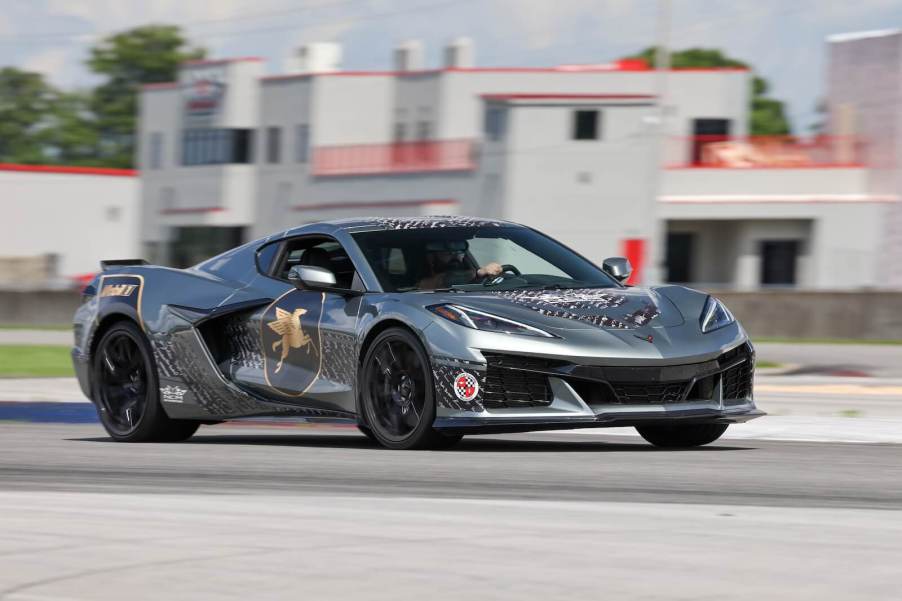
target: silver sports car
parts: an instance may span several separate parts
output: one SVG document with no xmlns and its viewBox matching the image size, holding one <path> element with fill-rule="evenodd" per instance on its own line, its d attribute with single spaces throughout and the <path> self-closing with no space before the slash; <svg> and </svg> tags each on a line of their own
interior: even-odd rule
<svg viewBox="0 0 902 601">
<path fill-rule="evenodd" d="M 396 449 L 449 447 L 467 434 L 592 427 L 634 426 L 645 439 L 658 446 L 685 447 L 707 444 L 719 438 L 728 425 L 764 415 L 753 402 L 754 350 L 745 332 L 726 307 L 713 296 L 680 286 L 632 287 L 624 285 L 631 268 L 624 258 L 607 259 L 600 268 L 560 243 L 531 228 L 503 221 L 461 217 L 351 219 L 306 225 L 244 245 L 184 270 L 149 265 L 141 260 L 103 261 L 103 271 L 86 289 L 75 319 L 73 359 L 82 389 L 91 398 L 109 435 L 119 441 L 184 440 L 201 425 L 250 416 L 295 416 L 349 420 L 379 444 Z"/>
</svg>

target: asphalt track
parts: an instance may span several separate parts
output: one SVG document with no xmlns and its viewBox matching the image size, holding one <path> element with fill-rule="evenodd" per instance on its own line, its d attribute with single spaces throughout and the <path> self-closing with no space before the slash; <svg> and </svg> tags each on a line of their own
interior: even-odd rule
<svg viewBox="0 0 902 601">
<path fill-rule="evenodd" d="M 108 442 L 98 425 L 0 423 L 0 600 L 133 599 L 599 599 L 614 596 L 627 599 L 899 599 L 902 558 L 902 445 L 727 440 L 696 451 L 660 451 L 632 437 L 585 433 L 547 433 L 469 438 L 451 452 L 395 452 L 382 450 L 348 428 L 308 427 L 265 428 L 230 425 L 205 427 L 188 443 L 127 445 Z"/>
</svg>

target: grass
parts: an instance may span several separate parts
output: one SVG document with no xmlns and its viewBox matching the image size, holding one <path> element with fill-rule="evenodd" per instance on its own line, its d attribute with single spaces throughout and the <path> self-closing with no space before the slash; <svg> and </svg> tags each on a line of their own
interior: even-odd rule
<svg viewBox="0 0 902 601">
<path fill-rule="evenodd" d="M 69 347 L 65 346 L 0 345 L 0 377 L 6 378 L 17 377 L 59 377 L 74 376 Z"/>
<path fill-rule="evenodd" d="M 767 369 L 772 369 L 779 368 L 783 367 L 783 364 L 777 362 L 763 360 L 765 361 L 760 360 L 755 363 L 756 368 Z"/>
<path fill-rule="evenodd" d="M 753 343 L 759 342 L 766 343 L 805 344 L 855 344 L 878 345 L 902 345 L 902 340 L 896 339 L 861 339 L 839 338 L 797 338 L 775 337 L 753 337 Z"/>
<path fill-rule="evenodd" d="M 72 324 L 32 324 L 10 323 L 0 323 L 0 330 L 38 330 L 61 331 L 67 331 L 72 329 Z"/>
<path fill-rule="evenodd" d="M 863 411 L 855 409 L 847 409 L 839 412 L 842 417 L 848 417 L 850 418 L 861 417 L 865 414 Z"/>
</svg>

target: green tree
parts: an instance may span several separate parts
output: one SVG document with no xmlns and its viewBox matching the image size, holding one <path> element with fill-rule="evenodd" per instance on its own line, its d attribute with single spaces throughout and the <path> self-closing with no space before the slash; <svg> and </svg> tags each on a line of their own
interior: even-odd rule
<svg viewBox="0 0 902 601">
<path fill-rule="evenodd" d="M 752 80 L 749 128 L 751 135 L 785 135 L 791 133 L 783 102 L 768 97 L 769 85 L 765 79 L 756 75 Z M 691 48 L 671 53 L 670 59 L 673 68 L 699 68 L 736 67 L 749 68 L 748 63 L 726 56 L 718 49 Z M 656 47 L 650 47 L 637 54 L 626 58 L 643 60 L 649 65 L 655 65 Z"/>
<path fill-rule="evenodd" d="M 92 49 L 88 64 L 91 69 L 106 79 L 93 91 L 90 106 L 96 118 L 97 132 L 99 139 L 99 156 L 105 164 L 117 167 L 131 167 L 133 163 L 138 93 L 142 84 L 174 81 L 180 63 L 187 60 L 203 58 L 206 53 L 204 49 L 190 47 L 178 26 L 162 25 L 150 25 L 132 29 L 107 37 Z"/>
<path fill-rule="evenodd" d="M 57 93 L 46 120 L 48 126 L 42 132 L 41 137 L 49 162 L 67 165 L 102 166 L 106 164 L 98 153 L 99 138 L 96 120 L 91 110 L 91 93 L 87 91 L 77 91 L 66 93 Z"/>
<path fill-rule="evenodd" d="M 40 74 L 7 67 L 0 69 L 0 162 L 29 163 L 41 163 L 46 161 L 44 133 L 49 125 L 48 118 L 58 93 Z"/>
</svg>

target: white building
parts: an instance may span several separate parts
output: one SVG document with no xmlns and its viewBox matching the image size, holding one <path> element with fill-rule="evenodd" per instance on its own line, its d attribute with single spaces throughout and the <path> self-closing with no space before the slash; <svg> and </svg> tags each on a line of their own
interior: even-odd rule
<svg viewBox="0 0 902 601">
<path fill-rule="evenodd" d="M 53 285 L 64 286 L 71 285 L 74 279 L 99 271 L 99 259 L 138 257 L 142 249 L 139 235 L 138 180 L 135 170 L 0 164 L 0 272 L 0 287 L 24 287 Z"/>
<path fill-rule="evenodd" d="M 598 261 L 609 255 L 626 254 L 643 270 L 652 254 L 646 242 L 654 237 L 652 211 L 663 220 L 667 260 L 658 272 L 661 279 L 738 289 L 778 286 L 830 289 L 882 286 L 885 278 L 878 259 L 886 247 L 883 222 L 897 205 L 897 189 L 877 189 L 857 137 L 825 138 L 807 143 L 746 138 L 749 72 L 737 69 L 672 70 L 662 75 L 636 63 L 546 68 L 481 68 L 472 66 L 473 49 L 467 40 L 458 40 L 445 50 L 446 64 L 439 69 L 423 69 L 421 45 L 409 42 L 396 50 L 394 71 L 341 71 L 338 46 L 313 43 L 299 53 L 296 73 L 267 77 L 258 58 L 185 63 L 176 82 L 146 86 L 141 96 L 140 137 L 143 254 L 150 260 L 186 265 L 238 243 L 305 222 L 358 215 L 468 214 L 506 218 L 540 228 Z"/>
</svg>

